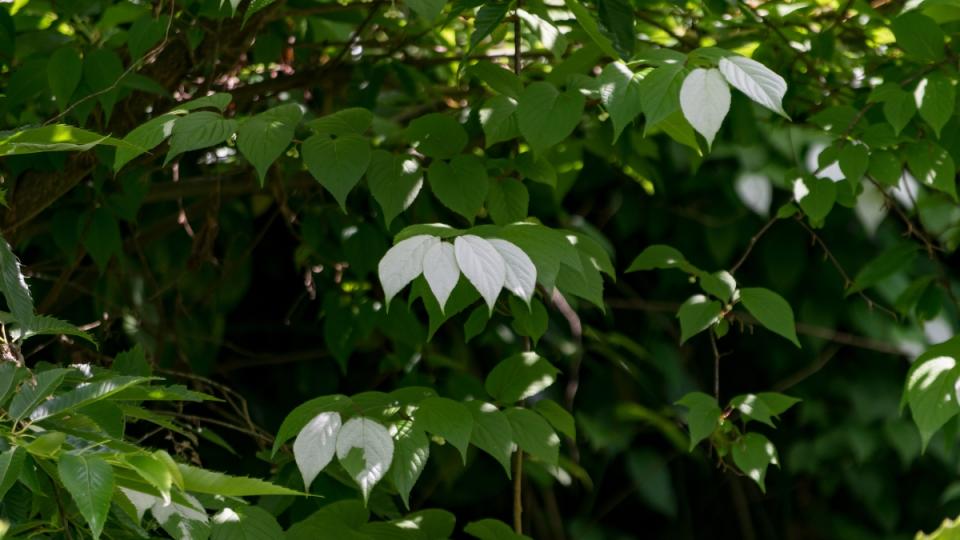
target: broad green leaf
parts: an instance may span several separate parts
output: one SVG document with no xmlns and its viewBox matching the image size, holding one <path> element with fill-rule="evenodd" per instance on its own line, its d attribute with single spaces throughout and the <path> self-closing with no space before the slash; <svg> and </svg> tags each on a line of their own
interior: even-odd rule
<svg viewBox="0 0 960 540">
<path fill-rule="evenodd" d="M 456 517 L 451 513 L 447 511 L 438 509 L 427 509 L 412 513 L 392 522 L 408 529 L 411 523 L 416 525 L 418 532 L 422 534 L 425 540 L 447 540 L 452 537 L 456 522 Z"/>
<path fill-rule="evenodd" d="M 465 55 L 470 55 L 476 47 L 482 41 L 498 28 L 504 19 L 511 6 L 509 1 L 485 3 L 477 10 L 474 20 L 473 29 L 470 35 L 469 46 Z"/>
<path fill-rule="evenodd" d="M 771 415 L 776 417 L 782 414 L 801 401 L 801 399 L 775 392 L 762 392 L 756 395 L 765 403 Z"/>
<path fill-rule="evenodd" d="M 592 303 L 603 311 L 605 307 L 603 296 L 603 279 L 598 268 L 594 266 L 590 257 L 582 251 L 577 251 L 581 269 L 578 271 L 566 265 L 562 265 L 557 278 L 557 286 L 560 291 L 580 297 Z"/>
<path fill-rule="evenodd" d="M 38 335 L 62 335 L 78 337 L 83 339 L 97 347 L 97 341 L 88 333 L 65 321 L 60 320 L 53 317 L 41 315 L 36 315 L 28 328 L 23 333 L 21 339 L 25 340 Z"/>
<path fill-rule="evenodd" d="M 486 84 L 494 91 L 504 96 L 516 99 L 518 98 L 523 89 L 522 82 L 518 76 L 504 66 L 490 62 L 491 61 L 482 60 L 468 67 L 467 72 L 476 77 Z"/>
<path fill-rule="evenodd" d="M 370 190 L 374 198 L 380 205 L 383 210 L 385 223 L 389 226 L 393 219 L 409 207 L 416 198 L 422 188 L 423 180 L 419 162 L 411 156 L 399 155 L 394 155 L 382 150 L 377 150 L 372 153 L 370 162 L 367 172 L 367 179 Z"/>
<path fill-rule="evenodd" d="M 98 145 L 107 145 L 127 149 L 137 149 L 132 145 L 111 137 L 63 124 L 55 124 L 46 126 L 19 130 L 0 140 L 0 156 L 16 155 L 64 151 L 86 151 Z"/>
<path fill-rule="evenodd" d="M 116 355 L 111 365 L 111 369 L 119 374 L 129 375 L 148 376 L 153 372 L 146 358 L 142 345 L 138 344 L 132 348 Z"/>
<path fill-rule="evenodd" d="M 52 55 L 47 65 L 47 76 L 50 89 L 57 102 L 57 106 L 62 112 L 67 107 L 73 94 L 81 80 L 83 63 L 78 52 L 74 48 L 68 46 L 57 49 Z"/>
<path fill-rule="evenodd" d="M 549 321 L 547 310 L 539 300 L 535 299 L 528 305 L 524 303 L 516 296 L 511 296 L 508 300 L 513 321 L 511 327 L 520 335 L 525 336 L 530 338 L 536 347 L 540 338 L 546 333 Z"/>
<path fill-rule="evenodd" d="M 4 408 L 7 401 L 16 389 L 19 382 L 29 375 L 28 371 L 24 368 L 12 362 L 4 362 L 0 364 L 0 408 Z"/>
<path fill-rule="evenodd" d="M 118 376 L 104 380 L 92 382 L 85 384 L 45 401 L 34 409 L 29 415 L 31 422 L 38 422 L 57 415 L 74 411 L 79 408 L 109 397 L 129 387 L 147 382 L 148 378 L 125 376 Z"/>
<path fill-rule="evenodd" d="M 405 505 L 409 509 L 409 496 L 412 489 L 426 465 L 429 458 L 429 447 L 430 441 L 424 432 L 415 422 L 403 421 L 394 426 L 394 457 L 389 473 L 391 479 Z"/>
<path fill-rule="evenodd" d="M 562 268 L 566 268 L 575 273 L 583 271 L 580 254 L 561 231 L 549 228 L 539 224 L 522 222 L 508 225 L 496 232 L 495 236 L 508 241 L 518 246 L 530 257 L 537 269 L 538 282 L 547 290 L 553 290 L 558 274 Z"/>
<path fill-rule="evenodd" d="M 527 217 L 529 200 L 529 193 L 523 182 L 510 178 L 490 182 L 486 200 L 486 207 L 495 224 L 504 225 L 521 221 Z"/>
<path fill-rule="evenodd" d="M 540 153 L 567 138 L 579 124 L 585 103 L 583 95 L 578 92 L 569 90 L 563 93 L 550 83 L 539 81 L 529 85 L 520 96 L 516 112 L 520 131 L 535 153 Z"/>
<path fill-rule="evenodd" d="M 0 454 L 0 500 L 4 500 L 4 497 L 17 480 L 23 467 L 25 460 L 27 454 L 22 447 L 13 447 Z"/>
<path fill-rule="evenodd" d="M 510 457 L 513 451 L 513 431 L 510 423 L 504 414 L 495 405 L 476 400 L 472 400 L 465 403 L 473 418 L 473 428 L 471 433 L 470 442 L 491 456 L 499 462 L 509 479 L 512 474 Z"/>
<path fill-rule="evenodd" d="M 729 302 L 733 296 L 736 289 L 736 282 L 732 275 L 726 271 L 719 271 L 712 274 L 704 274 L 700 275 L 700 285 L 703 290 L 724 302 Z"/>
<path fill-rule="evenodd" d="M 486 328 L 491 315 L 485 306 L 479 306 L 472 311 L 464 325 L 464 340 L 468 343 L 475 337 L 481 334 Z"/>
<path fill-rule="evenodd" d="M 934 20 L 927 16 L 920 13 L 916 10 L 911 10 L 893 19 L 891 26 L 898 46 L 912 57 L 919 61 L 930 62 L 936 62 L 944 59 L 944 50 L 945 40 L 944 33 Z"/>
<path fill-rule="evenodd" d="M 90 528 L 91 535 L 95 540 L 99 538 L 104 528 L 109 510 L 114 486 L 114 476 L 112 468 L 104 459 L 90 454 L 82 455 L 62 454 L 58 462 L 58 471 L 61 482 L 73 499 L 79 511 Z"/>
<path fill-rule="evenodd" d="M 407 5 L 415 11 L 420 16 L 429 21 L 433 21 L 438 17 L 446 2 L 446 0 L 407 0 Z"/>
<path fill-rule="evenodd" d="M 732 451 L 733 461 L 742 472 L 755 481 L 763 492 L 765 492 L 765 478 L 767 469 L 770 464 L 779 465 L 776 449 L 766 437 L 757 433 L 746 433 L 740 439 L 733 443 Z"/>
<path fill-rule="evenodd" d="M 557 172 L 552 163 L 547 159 L 541 156 L 537 157 L 531 152 L 524 152 L 516 157 L 514 161 L 514 166 L 516 171 L 521 174 L 523 178 L 548 185 L 553 188 L 557 188 Z M 526 204 L 523 204 L 524 212 L 522 213 L 526 214 Z"/>
<path fill-rule="evenodd" d="M 378 266 L 378 276 L 384 291 L 386 305 L 389 306 L 395 295 L 423 272 L 423 261 L 426 254 L 433 246 L 441 242 L 437 237 L 426 235 L 418 235 L 402 240 L 388 250 L 381 260 Z"/>
<path fill-rule="evenodd" d="M 642 499 L 653 509 L 668 517 L 675 517 L 677 509 L 676 497 L 672 486 L 671 475 L 667 460 L 654 450 L 649 448 L 644 448 L 627 453 L 627 470 Z"/>
<path fill-rule="evenodd" d="M 911 242 L 902 242 L 886 250 L 865 264 L 854 278 L 853 282 L 844 294 L 848 295 L 861 291 L 874 285 L 892 275 L 910 267 L 921 247 Z"/>
<path fill-rule="evenodd" d="M 689 338 L 718 323 L 724 306 L 718 300 L 709 300 L 705 295 L 694 295 L 684 302 L 680 307 L 677 313 L 681 328 L 681 344 L 685 343 Z"/>
<path fill-rule="evenodd" d="M 616 49 L 620 57 L 627 60 L 631 59 L 636 47 L 635 13 L 632 4 L 627 0 L 598 0 L 599 29 L 611 40 L 612 46 Z"/>
<path fill-rule="evenodd" d="M 83 60 L 83 80 L 93 93 L 97 95 L 97 100 L 101 105 L 108 120 L 118 98 L 119 94 L 117 87 L 124 73 L 122 62 L 115 52 L 108 48 L 101 48 L 86 53 Z"/>
<path fill-rule="evenodd" d="M 498 363 L 488 375 L 485 382 L 485 390 L 497 401 L 504 404 L 512 404 L 540 393 L 555 381 L 559 370 L 548 361 L 534 352 L 524 352 L 512 356 Z"/>
<path fill-rule="evenodd" d="M 275 455 L 281 446 L 291 438 L 298 434 L 307 424 L 319 414 L 325 412 L 344 412 L 351 407 L 352 401 L 349 397 L 337 394 L 337 395 L 322 396 L 303 403 L 290 412 L 282 423 L 275 438 L 273 447 L 271 451 L 271 456 Z"/>
<path fill-rule="evenodd" d="M 171 471 L 167 466 L 164 460 L 150 454 L 138 454 L 126 457 L 124 461 L 145 481 L 160 492 L 161 496 L 166 504 L 171 503 L 171 490 L 173 486 L 173 475 Z"/>
<path fill-rule="evenodd" d="M 296 438 L 293 447 L 294 457 L 303 479 L 305 491 L 309 492 L 311 484 L 316 477 L 332 460 L 336 451 L 336 440 L 342 425 L 340 414 L 336 412 L 322 412 L 305 425 Z"/>
<path fill-rule="evenodd" d="M 728 83 L 742 92 L 755 102 L 789 120 L 789 117 L 783 109 L 782 102 L 787 90 L 787 83 L 782 77 L 757 61 L 741 56 L 732 55 L 721 58 L 718 65 L 719 70 Z"/>
<path fill-rule="evenodd" d="M 165 165 L 184 152 L 211 147 L 223 143 L 235 133 L 238 124 L 235 120 L 223 118 L 220 114 L 209 111 L 200 111 L 191 113 L 177 120 L 173 126 L 170 138 L 170 147 L 163 165 Z"/>
<path fill-rule="evenodd" d="M 474 235 L 463 235 L 455 238 L 454 247 L 457 263 L 462 273 L 476 289 L 484 299 L 491 314 L 500 291 L 504 287 L 506 278 L 506 264 L 502 255 L 489 241 Z"/>
<path fill-rule="evenodd" d="M 84 247 L 94 261 L 101 274 L 105 272 L 111 260 L 115 255 L 119 255 L 122 249 L 122 242 L 119 224 L 111 212 L 104 207 L 95 209 L 91 216 L 90 222 L 85 231 L 82 241 Z"/>
<path fill-rule="evenodd" d="M 913 143 L 907 147 L 907 164 L 912 173 L 921 184 L 950 195 L 956 202 L 957 198 L 956 185 L 956 174 L 957 170 L 954 161 L 949 152 L 931 141 Z"/>
<path fill-rule="evenodd" d="M 325 134 L 320 134 L 309 137 L 301 145 L 303 161 L 311 175 L 334 196 L 341 208 L 346 212 L 346 200 L 349 193 L 358 183 L 370 164 L 372 154 L 368 140 L 356 134 L 339 135 L 335 138 Z"/>
<path fill-rule="evenodd" d="M 540 399 L 534 405 L 534 410 L 542 416 L 558 431 L 573 440 L 576 440 L 576 428 L 574 418 L 569 412 L 554 401 L 550 399 Z"/>
<path fill-rule="evenodd" d="M 793 311 L 789 304 L 781 296 L 774 292 L 763 288 L 742 288 L 740 292 L 741 301 L 746 309 L 766 328 L 786 338 L 800 348 L 800 344 L 797 339 Z"/>
<path fill-rule="evenodd" d="M 549 465 L 558 465 L 560 440 L 555 431 L 543 417 L 528 409 L 516 407 L 512 407 L 505 410 L 504 412 L 513 430 L 514 441 L 525 452 Z"/>
<path fill-rule="evenodd" d="M 729 88 L 720 71 L 716 69 L 705 69 L 699 68 L 693 70 L 686 76 L 680 89 L 679 100 L 684 116 L 693 128 L 705 138 L 709 149 L 730 107 L 730 93 Z"/>
<path fill-rule="evenodd" d="M 420 117 L 412 121 L 406 130 L 405 135 L 407 139 L 414 148 L 426 156 L 443 159 L 449 159 L 460 153 L 467 144 L 467 133 L 452 115 L 439 113 L 432 113 Z"/>
<path fill-rule="evenodd" d="M 905 403 L 909 404 L 912 416 L 920 432 L 922 448 L 925 449 L 933 435 L 937 431 L 960 411 L 956 389 L 957 382 L 960 378 L 960 367 L 957 362 L 960 358 L 960 337 L 954 337 L 947 341 L 929 348 L 915 360 L 908 371 L 903 399 Z"/>
<path fill-rule="evenodd" d="M 32 297 L 22 272 L 20 262 L 5 239 L 0 239 L 0 290 L 16 322 L 25 327 L 29 328 L 34 323 L 34 306 Z"/>
<path fill-rule="evenodd" d="M 690 435 L 690 452 L 694 449 L 699 442 L 709 437 L 718 426 L 722 412 L 715 398 L 701 392 L 693 392 L 687 394 L 675 403 L 688 409 L 687 422 Z"/>
<path fill-rule="evenodd" d="M 833 181 L 827 178 L 818 178 L 811 175 L 805 175 L 794 179 L 792 188 L 794 197 L 803 211 L 815 226 L 821 224 L 833 208 L 837 198 L 837 186 Z"/>
<path fill-rule="evenodd" d="M 42 402 L 53 393 L 62 382 L 64 378 L 71 370 L 63 368 L 57 368 L 37 373 L 32 380 L 25 381 L 14 396 L 8 410 L 8 415 L 12 421 L 17 422 L 26 417 Z"/>
<path fill-rule="evenodd" d="M 661 122 L 680 110 L 679 94 L 686 75 L 683 62 L 672 62 L 661 66 L 648 73 L 639 83 L 641 103 L 645 118 L 644 135 L 650 133 L 651 128 L 657 127 Z"/>
<path fill-rule="evenodd" d="M 478 112 L 480 121 L 484 134 L 484 147 L 488 148 L 497 143 L 517 138 L 520 134 L 517 116 L 515 112 L 517 108 L 517 102 L 515 98 L 502 95 L 497 95 L 486 100 Z"/>
<path fill-rule="evenodd" d="M 150 120 L 138 126 L 126 135 L 122 140 L 129 145 L 117 147 L 113 168 L 115 172 L 119 170 L 131 160 L 156 147 L 170 136 L 178 116 L 171 114 L 166 114 Z"/>
<path fill-rule="evenodd" d="M 601 101 L 612 119 L 614 134 L 613 138 L 614 142 L 618 139 L 624 128 L 642 112 L 642 96 L 640 84 L 635 77 L 633 72 L 625 65 L 619 62 L 614 62 L 609 64 L 604 68 L 599 77 Z"/>
<path fill-rule="evenodd" d="M 229 475 L 184 464 L 178 464 L 183 483 L 184 490 L 191 492 L 215 495 L 241 497 L 263 495 L 302 495 L 297 491 L 270 483 L 259 479 Z"/>
<path fill-rule="evenodd" d="M 678 268 L 690 274 L 699 275 L 701 271 L 688 262 L 681 252 L 670 246 L 664 245 L 657 244 L 646 247 L 634 260 L 625 272 L 630 272 L 643 271 L 655 269 L 667 269 Z"/>
<path fill-rule="evenodd" d="M 373 115 L 369 110 L 361 108 L 346 108 L 311 121 L 306 124 L 316 135 L 332 135 L 338 137 L 350 135 L 362 135 L 369 129 L 373 119 Z"/>
<path fill-rule="evenodd" d="M 341 428 L 336 447 L 338 459 L 348 473 L 360 487 L 365 502 L 369 501 L 369 495 L 373 488 L 383 477 L 390 467 L 394 456 L 394 442 L 387 429 L 376 421 L 362 417 L 355 417 L 346 422 Z"/>
<path fill-rule="evenodd" d="M 148 12 L 134 21 L 127 34 L 127 47 L 129 52 L 130 58 L 135 60 L 141 58 L 162 40 L 170 21 L 169 16 L 163 15 L 155 18 L 152 13 Z"/>
<path fill-rule="evenodd" d="M 214 93 L 207 96 L 203 96 L 183 103 L 177 104 L 171 112 L 184 111 L 192 111 L 203 108 L 214 108 L 223 112 L 232 101 L 232 95 L 228 93 Z"/>
<path fill-rule="evenodd" d="M 870 157 L 869 152 L 866 146 L 849 142 L 843 146 L 839 153 L 838 160 L 838 164 L 846 180 L 857 187 L 868 168 Z"/>
<path fill-rule="evenodd" d="M 32 455 L 44 458 L 54 458 L 60 451 L 66 439 L 66 434 L 58 431 L 47 431 L 28 443 L 24 446 L 25 450 Z"/>
<path fill-rule="evenodd" d="M 587 34 L 602 51 L 611 58 L 617 58 L 619 54 L 608 37 L 601 32 L 596 20 L 583 4 L 580 0 L 564 0 L 565 5 L 574 15 L 577 21 Z"/>
<path fill-rule="evenodd" d="M 875 151 L 870 153 L 870 160 L 868 168 L 868 174 L 880 183 L 886 186 L 896 186 L 899 182 L 903 172 L 903 167 L 899 158 L 894 153 L 887 151 Z"/>
<path fill-rule="evenodd" d="M 237 146 L 240 152 L 247 158 L 257 171 L 261 187 L 265 183 L 267 171 L 272 163 L 284 153 L 293 139 L 296 127 L 302 115 L 302 111 L 299 105 L 293 104 L 285 104 L 265 111 L 243 122 L 237 131 Z"/>
<path fill-rule="evenodd" d="M 164 530 L 172 537 L 177 540 L 208 539 L 211 529 L 209 517 L 197 499 L 189 494 L 182 494 L 182 501 L 165 505 L 159 500 L 154 502 L 150 509 L 154 517 Z M 134 492 L 129 491 L 125 492 L 128 496 Z"/>
<path fill-rule="evenodd" d="M 466 453 L 473 427 L 473 422 L 471 414 L 462 403 L 447 398 L 437 397 L 430 397 L 421 402 L 415 414 L 415 427 L 443 438 L 452 444 L 460 452 L 465 464 L 466 460 Z"/>
<path fill-rule="evenodd" d="M 913 96 L 904 90 L 897 89 L 883 100 L 883 110 L 885 117 L 894 129 L 895 135 L 899 135 L 913 117 L 917 111 L 915 100 Z"/>
<path fill-rule="evenodd" d="M 466 218 L 472 226 L 475 217 L 482 207 L 489 188 L 489 182 L 483 160 L 472 155 L 458 155 L 448 162 L 441 160 L 435 160 L 428 169 L 427 176 L 431 189 L 438 200 L 448 208 Z"/>
<path fill-rule="evenodd" d="M 278 523 L 275 517 L 265 510 L 257 506 L 238 505 L 230 507 L 226 507 L 211 518 L 211 540 L 274 540 L 283 537 L 283 529 Z"/>
<path fill-rule="evenodd" d="M 934 131 L 938 139 L 943 127 L 953 114 L 956 100 L 956 92 L 952 83 L 947 77 L 940 73 L 933 73 L 920 80 L 914 91 L 914 98 L 921 117 Z"/>
</svg>

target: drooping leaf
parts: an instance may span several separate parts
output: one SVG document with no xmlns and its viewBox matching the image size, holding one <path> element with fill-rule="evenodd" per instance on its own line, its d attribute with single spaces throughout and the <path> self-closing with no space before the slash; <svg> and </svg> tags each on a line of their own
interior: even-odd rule
<svg viewBox="0 0 960 540">
<path fill-rule="evenodd" d="M 388 306 L 395 295 L 423 272 L 423 261 L 426 254 L 433 246 L 441 242 L 437 237 L 426 235 L 418 235 L 401 241 L 389 249 L 378 265 L 378 275 L 383 288 L 386 302 Z"/>
<path fill-rule="evenodd" d="M 454 246 L 457 263 L 463 273 L 484 299 L 491 313 L 500 291 L 506 280 L 506 264 L 501 254 L 489 241 L 474 235 L 462 235 L 455 239 Z"/>
<path fill-rule="evenodd" d="M 933 73 L 920 80 L 914 91 L 914 98 L 921 117 L 934 131 L 938 139 L 943 127 L 953 114 L 956 100 L 956 92 L 952 83 L 947 77 L 940 73 Z"/>
<path fill-rule="evenodd" d="M 693 128 L 705 138 L 709 148 L 730 108 L 730 93 L 729 88 L 719 70 L 698 68 L 690 72 L 685 78 L 681 87 L 679 97 L 681 108 L 685 117 Z"/>
<path fill-rule="evenodd" d="M 528 409 L 517 407 L 509 407 L 504 412 L 513 430 L 515 442 L 523 451 L 540 460 L 550 465 L 556 465 L 559 457 L 560 440 L 555 431 L 543 417 Z"/>
<path fill-rule="evenodd" d="M 465 403 L 473 418 L 473 429 L 471 433 L 470 442 L 494 458 L 500 463 L 508 477 L 512 475 L 510 459 L 513 449 L 513 431 L 510 423 L 504 414 L 495 405 L 477 400 L 472 400 Z"/>
<path fill-rule="evenodd" d="M 776 449 L 766 437 L 757 433 L 746 433 L 737 441 L 733 443 L 732 451 L 733 461 L 742 472 L 755 481 L 763 492 L 765 492 L 765 477 L 769 464 L 779 465 Z"/>
<path fill-rule="evenodd" d="M 551 385 L 555 380 L 559 370 L 548 361 L 534 352 L 524 352 L 512 356 L 498 363 L 488 375 L 485 382 L 485 387 L 488 393 L 497 401 L 504 404 L 511 404 L 536 395 Z"/>
<path fill-rule="evenodd" d="M 311 175 L 334 196 L 342 209 L 346 212 L 346 200 L 348 195 L 360 180 L 370 164 L 372 154 L 369 143 L 366 139 L 354 134 L 339 135 L 335 139 L 325 134 L 319 134 L 310 137 L 302 143 L 303 161 Z"/>
<path fill-rule="evenodd" d="M 462 403 L 447 398 L 437 397 L 430 397 L 421 402 L 416 412 L 415 423 L 418 428 L 444 438 L 459 450 L 465 464 L 466 460 L 466 453 L 473 427 L 473 419 L 470 413 Z"/>
<path fill-rule="evenodd" d="M 960 376 L 960 337 L 954 337 L 947 341 L 929 348 L 915 360 L 908 371 L 903 398 L 903 402 L 909 405 L 913 419 L 920 433 L 922 446 L 924 450 L 935 432 L 960 412 L 956 384 Z"/>
<path fill-rule="evenodd" d="M 681 328 L 681 345 L 691 337 L 719 322 L 724 306 L 718 300 L 709 300 L 706 296 L 697 294 L 691 297 L 682 304 L 677 313 Z"/>
<path fill-rule="evenodd" d="M 911 10 L 893 19 L 890 27 L 896 38 L 897 45 L 910 55 L 922 61 L 936 62 L 943 59 L 945 38 L 942 30 L 934 20 L 916 10 Z"/>
<path fill-rule="evenodd" d="M 220 114 L 209 111 L 200 111 L 191 113 L 177 120 L 173 126 L 170 138 L 170 148 L 164 163 L 165 165 L 184 152 L 211 147 L 222 143 L 232 136 L 237 129 L 237 122 L 232 119 L 223 118 Z"/>
<path fill-rule="evenodd" d="M 362 417 L 355 417 L 346 422 L 341 428 L 337 441 L 337 458 L 360 488 L 365 502 L 369 500 L 369 495 L 373 488 L 383 477 L 391 466 L 394 454 L 394 442 L 387 429 L 376 421 Z M 360 457 L 348 460 L 348 455 Z"/>
<path fill-rule="evenodd" d="M 423 180 L 419 162 L 411 156 L 394 155 L 382 150 L 372 152 L 369 166 L 367 170 L 367 180 L 372 194 L 383 210 L 385 222 L 389 225 L 393 219 L 409 207 L 416 198 L 422 188 Z"/>
<path fill-rule="evenodd" d="M 448 162 L 437 160 L 430 165 L 427 174 L 431 189 L 436 197 L 447 207 L 464 217 L 472 224 L 475 216 L 482 207 L 489 188 L 489 182 L 483 161 L 473 155 L 458 155 Z"/>
<path fill-rule="evenodd" d="M 6 240 L 0 238 L 0 289 L 16 322 L 27 328 L 31 327 L 34 321 L 34 308 L 32 296 L 23 274 L 20 263 Z"/>
<path fill-rule="evenodd" d="M 719 70 L 728 83 L 742 92 L 755 102 L 789 120 L 789 117 L 783 109 L 782 101 L 787 91 L 787 83 L 782 77 L 757 61 L 741 56 L 728 56 L 720 59 L 718 66 Z"/>
<path fill-rule="evenodd" d="M 793 311 L 788 302 L 775 292 L 764 288 L 743 288 L 740 292 L 741 301 L 746 309 L 766 328 L 788 339 L 796 346 L 801 347 L 797 339 Z"/>
<path fill-rule="evenodd" d="M 47 75 L 50 88 L 56 100 L 58 108 L 62 111 L 67 107 L 73 94 L 81 80 L 83 63 L 78 52 L 73 47 L 63 47 L 56 50 L 51 56 L 47 66 Z"/>
<path fill-rule="evenodd" d="M 261 186 L 265 184 L 267 170 L 274 161 L 282 155 L 289 145 L 293 138 L 295 129 L 302 115 L 302 111 L 299 105 L 293 104 L 285 104 L 265 111 L 243 122 L 237 131 L 237 148 L 253 165 L 259 177 Z"/>
<path fill-rule="evenodd" d="M 442 311 L 448 299 L 458 283 L 460 276 L 460 270 L 457 263 L 453 245 L 447 242 L 436 242 L 426 252 L 423 258 L 423 274 Z"/>
<path fill-rule="evenodd" d="M 421 428 L 411 421 L 402 421 L 395 426 L 394 458 L 389 471 L 390 478 L 400 495 L 406 507 L 410 508 L 409 499 L 410 493 L 420 476 L 429 458 L 429 439 Z"/>
<path fill-rule="evenodd" d="M 542 152 L 567 138 L 579 124 L 585 101 L 582 94 L 568 90 L 562 93 L 554 86 L 548 82 L 540 81 L 529 85 L 520 96 L 516 112 L 520 131 L 536 153 Z"/>
<path fill-rule="evenodd" d="M 332 460 L 336 451 L 336 441 L 342 424 L 340 415 L 336 412 L 324 412 L 319 414 L 304 426 L 297 436 L 293 446 L 294 457 L 303 478 L 305 491 L 309 491 L 311 484 L 316 477 Z"/>
<path fill-rule="evenodd" d="M 650 133 L 651 129 L 658 126 L 665 120 L 680 109 L 679 93 L 686 76 L 686 72 L 682 62 L 671 62 L 656 68 L 645 76 L 639 83 L 641 103 L 645 119 L 644 134 Z"/>
<path fill-rule="evenodd" d="M 722 412 L 715 398 L 701 392 L 693 392 L 687 394 L 676 403 L 688 408 L 687 421 L 690 437 L 690 452 L 696 447 L 698 443 L 711 435 L 718 425 Z"/>
<path fill-rule="evenodd" d="M 58 462 L 58 471 L 61 482 L 73 499 L 79 511 L 90 528 L 91 535 L 95 540 L 99 538 L 104 528 L 109 510 L 114 486 L 114 476 L 112 467 L 103 459 L 91 454 L 79 455 L 67 453 L 62 455 Z"/>
<path fill-rule="evenodd" d="M 534 410 L 540 414 L 558 431 L 571 439 L 576 440 L 576 428 L 573 416 L 565 409 L 553 400 L 545 398 L 537 401 L 534 405 Z"/>
</svg>

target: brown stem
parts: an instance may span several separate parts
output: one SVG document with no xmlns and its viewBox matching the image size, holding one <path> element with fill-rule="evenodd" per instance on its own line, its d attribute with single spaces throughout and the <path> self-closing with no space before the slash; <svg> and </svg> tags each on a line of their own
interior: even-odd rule
<svg viewBox="0 0 960 540">
<path fill-rule="evenodd" d="M 514 531 L 518 534 L 522 534 L 522 474 L 523 458 L 522 451 L 518 448 L 513 457 L 513 479 L 514 483 L 513 488 L 513 523 Z"/>
<path fill-rule="evenodd" d="M 759 239 L 766 233 L 779 218 L 775 215 L 751 238 L 747 248 L 738 261 L 730 268 L 730 273 L 732 276 L 747 259 L 751 253 Z"/>
</svg>

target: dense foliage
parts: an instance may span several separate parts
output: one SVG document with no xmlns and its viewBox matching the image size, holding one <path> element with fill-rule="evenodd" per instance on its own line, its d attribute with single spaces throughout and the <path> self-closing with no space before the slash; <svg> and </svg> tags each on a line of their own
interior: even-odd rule
<svg viewBox="0 0 960 540">
<path fill-rule="evenodd" d="M 887 538 L 947 538 L 960 533 L 960 465 L 959 210 L 956 183 L 960 152 L 960 5 L 953 0 L 877 1 L 437 0 L 17 0 L 0 2 L 0 230 L 0 435 L 0 538 L 359 539 Z"/>
</svg>

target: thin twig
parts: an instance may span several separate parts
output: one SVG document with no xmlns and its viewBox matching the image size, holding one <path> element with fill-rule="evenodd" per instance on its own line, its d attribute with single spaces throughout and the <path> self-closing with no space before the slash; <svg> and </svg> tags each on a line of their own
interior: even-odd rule
<svg viewBox="0 0 960 540">
<path fill-rule="evenodd" d="M 759 239 L 768 231 L 779 218 L 775 214 L 756 234 L 751 237 L 747 248 L 737 262 L 733 265 L 729 271 L 731 275 L 735 274 L 738 269 L 747 259 L 751 253 Z"/>
<path fill-rule="evenodd" d="M 514 530 L 518 535 L 522 533 L 522 482 L 523 452 L 518 448 L 514 454 L 513 461 L 513 526 Z"/>
<path fill-rule="evenodd" d="M 714 357 L 714 396 L 718 403 L 720 400 L 720 354 L 717 346 L 716 337 L 714 332 L 711 328 L 708 332 L 712 350 Z"/>
</svg>

